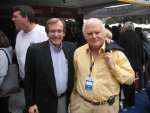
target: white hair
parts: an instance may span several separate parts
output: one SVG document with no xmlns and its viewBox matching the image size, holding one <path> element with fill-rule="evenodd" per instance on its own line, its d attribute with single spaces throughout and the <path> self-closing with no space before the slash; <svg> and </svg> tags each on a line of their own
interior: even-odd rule
<svg viewBox="0 0 150 113">
<path fill-rule="evenodd" d="M 96 23 L 94 22 L 99 23 L 100 27 L 104 30 L 105 30 L 105 27 L 102 21 L 98 18 L 89 18 L 89 20 L 88 18 L 84 24 L 83 23 L 82 31 L 85 36 L 85 30 L 87 26 L 88 25 L 92 23 L 93 24 L 94 24 Z"/>
</svg>

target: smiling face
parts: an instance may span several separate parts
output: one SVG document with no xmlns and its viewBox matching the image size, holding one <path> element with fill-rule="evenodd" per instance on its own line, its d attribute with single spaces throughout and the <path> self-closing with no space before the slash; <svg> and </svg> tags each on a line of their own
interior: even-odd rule
<svg viewBox="0 0 150 113">
<path fill-rule="evenodd" d="M 95 18 L 92 18 L 86 21 L 88 22 L 84 24 L 86 25 L 83 26 L 83 31 L 85 38 L 88 43 L 90 48 L 93 49 L 99 49 L 103 44 L 105 40 L 105 35 L 104 37 L 105 33 L 105 28 L 100 20 Z"/>
<path fill-rule="evenodd" d="M 59 47 L 60 46 L 65 35 L 64 28 L 64 27 L 63 23 L 59 20 L 58 21 L 47 24 L 47 32 L 49 39 L 54 46 Z"/>
</svg>

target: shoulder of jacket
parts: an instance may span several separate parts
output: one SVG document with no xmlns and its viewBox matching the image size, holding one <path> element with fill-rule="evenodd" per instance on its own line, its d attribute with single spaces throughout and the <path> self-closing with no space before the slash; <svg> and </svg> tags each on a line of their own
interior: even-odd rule
<svg viewBox="0 0 150 113">
<path fill-rule="evenodd" d="M 115 42 L 110 42 L 112 43 L 107 44 L 109 43 L 106 43 L 106 49 L 111 50 L 116 50 L 123 51 L 124 49 L 119 45 Z"/>
</svg>

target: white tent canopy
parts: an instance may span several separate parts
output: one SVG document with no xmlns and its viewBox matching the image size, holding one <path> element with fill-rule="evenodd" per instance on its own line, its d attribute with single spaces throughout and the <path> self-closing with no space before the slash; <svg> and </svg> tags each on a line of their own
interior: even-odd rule
<svg viewBox="0 0 150 113">
<path fill-rule="evenodd" d="M 150 24 L 139 24 L 133 23 L 135 28 L 137 27 L 141 27 L 143 29 L 150 29 Z M 121 24 L 122 25 L 124 24 L 121 23 L 117 23 L 109 25 L 110 27 L 115 26 L 117 26 Z"/>
</svg>

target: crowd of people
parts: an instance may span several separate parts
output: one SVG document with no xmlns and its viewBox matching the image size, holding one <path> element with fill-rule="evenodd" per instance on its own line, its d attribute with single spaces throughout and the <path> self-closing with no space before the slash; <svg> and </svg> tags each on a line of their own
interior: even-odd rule
<svg viewBox="0 0 150 113">
<path fill-rule="evenodd" d="M 143 90 L 147 87 L 146 85 L 149 80 L 149 71 L 150 69 L 149 64 L 149 60 L 148 55 L 144 48 L 144 43 L 149 43 L 147 38 L 142 28 L 135 28 L 133 23 L 131 22 L 126 22 L 122 27 L 118 26 L 113 26 L 112 28 L 108 28 L 112 31 L 113 36 L 112 39 L 116 41 L 120 46 L 124 48 L 124 51 L 123 51 L 129 60 L 130 63 L 135 73 L 136 80 L 135 81 L 132 85 L 128 86 L 129 85 L 122 85 L 121 94 L 121 98 L 123 106 L 123 110 L 127 110 L 127 108 L 135 108 L 135 93 L 139 92 Z M 147 91 L 149 97 L 149 91 Z"/>
<path fill-rule="evenodd" d="M 143 46 L 144 41 L 147 41 L 142 32 L 142 30 L 137 29 L 135 30 L 131 22 L 126 22 L 122 28 L 117 27 L 115 28 L 106 28 L 100 18 L 89 18 L 83 25 L 78 35 L 80 35 L 77 40 L 77 42 L 72 41 L 64 41 L 66 36 L 71 39 L 73 35 L 68 35 L 68 30 L 64 20 L 60 18 L 49 18 L 45 27 L 36 23 L 35 12 L 30 6 L 20 5 L 13 8 L 12 19 L 17 30 L 19 31 L 16 37 L 15 49 L 13 50 L 6 35 L 2 32 L 0 32 L 0 86 L 4 79 L 8 69 L 8 62 L 7 57 L 3 51 L 4 50 L 7 52 L 11 60 L 14 52 L 17 60 L 19 70 L 20 86 L 24 91 L 23 99 L 25 100 L 24 109 L 22 109 L 22 113 L 119 113 L 122 96 L 124 95 L 123 102 L 125 108 L 132 107 L 134 106 L 135 86 L 135 78 L 140 77 L 140 88 L 138 91 L 145 88 L 145 72 L 149 67 L 148 60 L 144 51 Z M 4 97 L 0 97 L 0 112 L 9 113 L 8 104 L 9 96 Z M 81 38 L 82 44 L 80 41 Z"/>
</svg>

